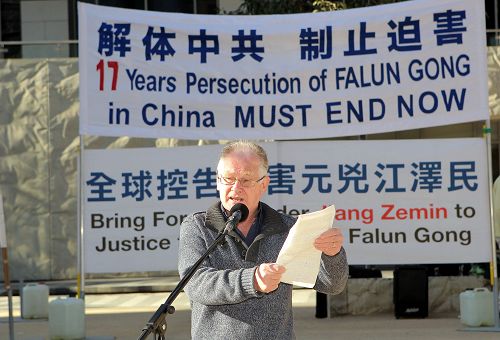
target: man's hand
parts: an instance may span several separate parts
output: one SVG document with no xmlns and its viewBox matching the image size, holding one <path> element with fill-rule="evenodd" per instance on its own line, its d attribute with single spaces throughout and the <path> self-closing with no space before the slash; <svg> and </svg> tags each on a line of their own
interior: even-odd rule
<svg viewBox="0 0 500 340">
<path fill-rule="evenodd" d="M 275 263 L 263 263 L 256 268 L 254 275 L 254 286 L 256 290 L 265 293 L 269 293 L 277 289 L 281 279 L 282 274 L 285 272 L 286 268 Z"/>
<path fill-rule="evenodd" d="M 344 238 L 339 228 L 333 228 L 328 230 L 323 233 L 315 240 L 314 244 L 315 248 L 321 251 L 327 255 L 331 256 L 336 255 L 340 251 L 343 244 Z"/>
</svg>

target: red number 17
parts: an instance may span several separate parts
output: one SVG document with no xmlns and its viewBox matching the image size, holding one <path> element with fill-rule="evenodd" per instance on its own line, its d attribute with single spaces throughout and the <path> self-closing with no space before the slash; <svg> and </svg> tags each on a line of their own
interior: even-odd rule
<svg viewBox="0 0 500 340">
<path fill-rule="evenodd" d="M 116 87 L 118 75 L 118 62 L 116 61 L 108 61 L 107 63 L 107 67 L 111 69 L 112 69 L 112 77 L 111 90 L 114 91 L 116 90 Z M 96 66 L 96 70 L 99 71 L 99 90 L 102 91 L 104 90 L 104 61 L 101 59 Z"/>
</svg>

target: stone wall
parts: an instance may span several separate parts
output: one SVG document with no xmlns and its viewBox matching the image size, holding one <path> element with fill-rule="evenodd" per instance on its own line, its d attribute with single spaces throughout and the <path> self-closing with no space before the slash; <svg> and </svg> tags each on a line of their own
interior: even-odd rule
<svg viewBox="0 0 500 340">
<path fill-rule="evenodd" d="M 345 290 L 339 295 L 329 297 L 331 316 L 350 315 L 367 315 L 377 313 L 394 313 L 393 296 L 393 279 L 389 278 L 359 278 L 357 279 L 349 279 Z M 452 313 L 459 314 L 459 294 L 469 288 L 474 288 L 483 287 L 488 283 L 485 279 L 472 276 L 437 276 L 428 278 L 429 296 L 429 314 Z"/>
</svg>

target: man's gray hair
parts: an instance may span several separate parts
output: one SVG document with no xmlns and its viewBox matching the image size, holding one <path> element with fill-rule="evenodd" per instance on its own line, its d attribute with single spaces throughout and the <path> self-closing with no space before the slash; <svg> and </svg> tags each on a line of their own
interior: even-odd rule
<svg viewBox="0 0 500 340">
<path fill-rule="evenodd" d="M 223 159 L 235 152 L 240 151 L 250 152 L 257 156 L 260 159 L 263 172 L 262 175 L 267 174 L 269 165 L 268 164 L 268 160 L 266 152 L 261 146 L 253 142 L 246 140 L 238 140 L 229 143 L 224 146 L 222 150 L 220 155 L 220 159 Z"/>
</svg>

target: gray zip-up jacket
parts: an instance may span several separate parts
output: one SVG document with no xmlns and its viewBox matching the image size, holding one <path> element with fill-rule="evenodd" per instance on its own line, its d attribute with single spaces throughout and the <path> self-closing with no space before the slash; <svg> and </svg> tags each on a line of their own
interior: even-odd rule
<svg viewBox="0 0 500 340">
<path fill-rule="evenodd" d="M 247 249 L 245 245 L 236 233 L 226 238 L 203 263 L 186 286 L 185 290 L 191 302 L 192 312 L 191 335 L 193 339 L 284 339 L 294 339 L 292 305 L 292 285 L 281 283 L 276 290 L 268 294 L 255 291 L 253 280 L 255 268 L 262 263 L 274 263 L 290 229 L 296 219 L 278 212 L 261 202 L 260 209 L 261 232 Z M 182 278 L 192 265 L 197 261 L 225 227 L 226 220 L 221 210 L 221 205 L 219 201 L 206 211 L 193 214 L 186 218 L 181 225 L 179 257 L 179 273 Z M 338 294 L 344 289 L 348 275 L 348 266 L 345 252 L 343 248 L 336 256 L 322 255 L 320 269 L 314 289 L 323 293 Z"/>
</svg>

